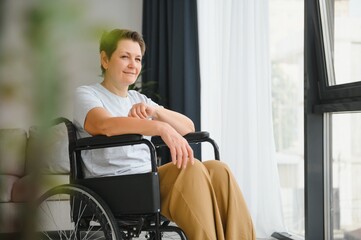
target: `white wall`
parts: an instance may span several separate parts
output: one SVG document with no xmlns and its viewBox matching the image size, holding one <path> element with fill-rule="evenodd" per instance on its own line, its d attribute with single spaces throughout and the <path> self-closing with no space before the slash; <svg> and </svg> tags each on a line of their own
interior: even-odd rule
<svg viewBox="0 0 361 240">
<path fill-rule="evenodd" d="M 125 28 L 142 32 L 142 0 L 109 0 L 105 1 L 93 0 L 85 0 L 84 3 L 86 10 L 82 19 L 83 24 L 87 27 L 96 29 L 102 29 Z M 97 81 L 101 81 L 100 74 L 99 45 L 99 35 L 89 36 L 88 42 L 78 41 L 74 40 L 76 44 L 68 46 L 73 48 L 73 52 L 69 52 L 67 67 L 69 71 L 67 94 L 71 94 L 76 86 L 92 83 Z M 70 116 L 72 106 L 69 107 L 65 111 L 64 115 Z M 66 98 L 71 100 L 71 95 Z"/>
<path fill-rule="evenodd" d="M 0 128 L 9 127 L 27 127 L 36 123 L 40 106 L 48 99 L 56 95 L 58 100 L 56 104 L 51 102 L 47 105 L 48 110 L 54 109 L 49 118 L 61 116 L 72 118 L 72 97 L 74 89 L 80 85 L 101 81 L 99 59 L 99 39 L 103 30 L 107 30 L 115 28 L 124 28 L 131 29 L 141 32 L 142 28 L 142 0 L 79 0 L 75 2 L 70 0 L 56 1 L 30 0 L 25 2 L 16 0 L 6 0 L 4 4 L 3 19 L 0 35 Z M 31 38 L 35 36 L 37 31 L 41 31 L 39 44 L 35 47 Z M 42 23 L 42 28 L 36 25 L 39 18 Z M 42 94 L 45 98 L 41 99 Z"/>
</svg>

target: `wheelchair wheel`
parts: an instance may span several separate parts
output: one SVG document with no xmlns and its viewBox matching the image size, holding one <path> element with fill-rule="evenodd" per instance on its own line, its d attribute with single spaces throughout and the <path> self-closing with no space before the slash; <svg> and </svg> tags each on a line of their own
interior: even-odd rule
<svg viewBox="0 0 361 240">
<path fill-rule="evenodd" d="M 94 239 L 117 240 L 121 239 L 117 224 L 112 213 L 102 199 L 92 191 L 82 186 L 74 185 L 61 185 L 50 190 L 41 197 L 37 206 L 35 226 L 37 239 Z"/>
</svg>

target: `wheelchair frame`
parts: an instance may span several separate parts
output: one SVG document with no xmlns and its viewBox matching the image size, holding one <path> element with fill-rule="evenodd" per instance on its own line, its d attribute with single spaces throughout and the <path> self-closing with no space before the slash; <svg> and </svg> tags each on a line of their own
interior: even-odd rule
<svg viewBox="0 0 361 240">
<path fill-rule="evenodd" d="M 54 123 L 58 124 L 64 122 L 68 130 L 70 169 L 70 184 L 62 185 L 54 188 L 45 193 L 40 199 L 38 205 L 45 204 L 44 209 L 49 208 L 48 203 L 56 197 L 62 201 L 64 193 L 70 201 L 70 218 L 74 230 L 69 232 L 62 229 L 58 231 L 61 239 L 82 239 L 82 231 L 87 235 L 94 231 L 105 239 L 121 239 L 130 240 L 140 235 L 144 231 L 149 232 L 147 239 L 162 240 L 162 233 L 169 232 L 176 232 L 182 240 L 187 240 L 186 236 L 182 230 L 176 226 L 170 226 L 170 221 L 160 215 L 160 199 L 159 180 L 156 148 L 167 146 L 159 136 L 153 137 L 150 141 L 137 134 L 128 134 L 109 137 L 105 136 L 97 136 L 77 139 L 76 129 L 72 122 L 65 118 L 57 118 Z M 84 178 L 82 170 L 82 162 L 81 151 L 131 145 L 144 144 L 149 147 L 151 162 L 151 173 L 90 178 Z M 215 159 L 219 160 L 219 150 L 215 141 L 209 137 L 209 132 L 194 132 L 183 137 L 191 144 L 197 144 L 203 142 L 208 142 L 213 146 Z M 53 239 L 48 231 L 41 233 L 48 239 Z M 46 213 L 53 218 L 52 213 Z"/>
</svg>

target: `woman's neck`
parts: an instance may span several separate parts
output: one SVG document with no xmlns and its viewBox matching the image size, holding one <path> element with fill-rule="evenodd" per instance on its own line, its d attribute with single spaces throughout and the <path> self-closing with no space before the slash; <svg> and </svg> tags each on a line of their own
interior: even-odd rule
<svg viewBox="0 0 361 240">
<path fill-rule="evenodd" d="M 123 97 L 127 97 L 128 95 L 128 86 L 120 87 L 122 86 L 117 86 L 113 84 L 108 81 L 103 80 L 101 83 L 102 86 L 104 87 L 108 90 L 116 95 Z"/>
</svg>

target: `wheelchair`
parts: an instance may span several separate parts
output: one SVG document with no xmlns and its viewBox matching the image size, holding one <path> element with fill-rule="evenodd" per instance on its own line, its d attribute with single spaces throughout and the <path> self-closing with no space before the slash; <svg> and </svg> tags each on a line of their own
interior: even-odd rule
<svg viewBox="0 0 361 240">
<path fill-rule="evenodd" d="M 77 139 L 76 130 L 72 122 L 64 118 L 59 118 L 54 123 L 58 124 L 64 122 L 67 128 L 69 143 L 70 175 L 70 184 L 61 185 L 49 190 L 40 197 L 37 202 L 35 230 L 37 239 L 99 239 L 114 240 L 151 239 L 155 240 L 176 239 L 187 240 L 186 235 L 181 229 L 160 214 L 160 201 L 159 178 L 157 168 L 160 164 L 157 155 L 157 149 L 166 146 L 160 137 L 153 137 L 151 142 L 140 135 L 134 134 L 121 135 L 109 137 L 105 136 L 99 136 Z M 145 144 L 150 149 L 151 167 L 151 172 L 140 174 L 87 178 L 83 177 L 81 151 L 94 149 L 118 147 L 138 144 Z M 191 144 L 207 142 L 213 146 L 215 159 L 219 160 L 219 151 L 216 142 L 210 138 L 208 132 L 195 132 L 185 136 L 186 140 Z"/>
</svg>

